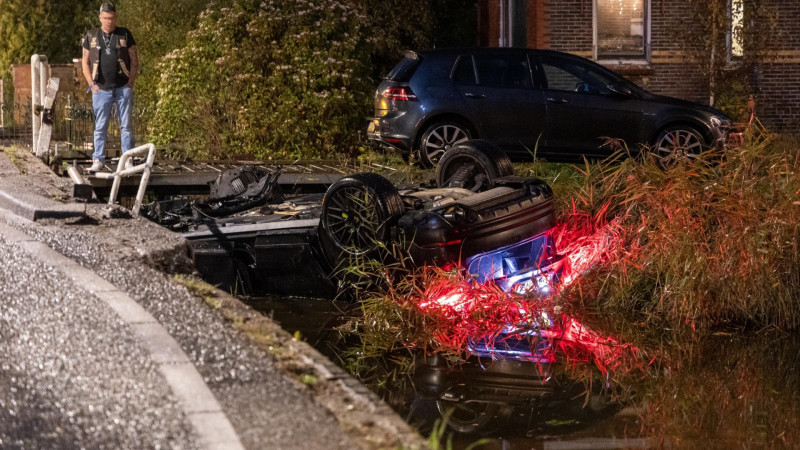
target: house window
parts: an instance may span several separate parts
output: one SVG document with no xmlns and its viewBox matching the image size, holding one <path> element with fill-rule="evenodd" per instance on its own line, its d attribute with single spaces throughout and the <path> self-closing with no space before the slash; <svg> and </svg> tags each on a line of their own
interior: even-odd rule
<svg viewBox="0 0 800 450">
<path fill-rule="evenodd" d="M 729 0 L 729 11 L 731 28 L 728 37 L 728 42 L 729 56 L 733 58 L 741 58 L 744 52 L 743 47 L 743 21 L 744 9 L 743 0 Z"/>
<path fill-rule="evenodd" d="M 646 60 L 649 45 L 648 14 L 649 0 L 595 0 L 595 31 L 596 59 L 601 60 L 607 59 L 622 60 Z"/>
</svg>

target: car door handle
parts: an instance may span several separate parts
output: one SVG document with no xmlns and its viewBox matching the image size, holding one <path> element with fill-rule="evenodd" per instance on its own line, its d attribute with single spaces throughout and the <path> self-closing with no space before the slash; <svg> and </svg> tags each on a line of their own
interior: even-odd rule
<svg viewBox="0 0 800 450">
<path fill-rule="evenodd" d="M 480 99 L 482 99 L 486 97 L 486 95 L 482 94 L 469 93 L 465 93 L 465 96 L 469 98 Z"/>
<path fill-rule="evenodd" d="M 548 97 L 547 99 L 546 97 L 546 101 L 550 103 L 559 103 L 561 104 L 568 103 L 568 100 L 561 98 Z"/>
</svg>

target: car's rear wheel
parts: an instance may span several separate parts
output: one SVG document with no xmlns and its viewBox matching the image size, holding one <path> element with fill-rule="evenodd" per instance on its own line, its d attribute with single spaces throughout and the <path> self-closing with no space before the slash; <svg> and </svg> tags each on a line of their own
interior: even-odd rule
<svg viewBox="0 0 800 450">
<path fill-rule="evenodd" d="M 658 159 L 663 163 L 672 163 L 689 158 L 695 158 L 707 147 L 707 143 L 701 133 L 691 126 L 683 125 L 666 127 L 656 138 L 653 150 Z"/>
<path fill-rule="evenodd" d="M 468 128 L 459 122 L 453 121 L 440 121 L 433 124 L 426 128 L 421 137 L 418 152 L 420 164 L 425 167 L 432 168 L 437 164 L 441 157 L 454 147 L 472 138 L 472 134 Z"/>
<path fill-rule="evenodd" d="M 513 174 L 513 166 L 506 153 L 488 141 L 480 140 L 469 140 L 454 147 L 442 156 L 437 167 L 437 187 L 452 187 L 468 189 L 477 192 L 493 188 L 495 179 Z"/>
<path fill-rule="evenodd" d="M 390 228 L 404 211 L 402 199 L 394 185 L 382 176 L 371 173 L 360 173 L 342 178 L 329 187 L 324 197 L 320 222 L 320 232 L 328 261 L 334 263 L 344 256 L 367 255 L 375 251 L 390 239 Z"/>
</svg>

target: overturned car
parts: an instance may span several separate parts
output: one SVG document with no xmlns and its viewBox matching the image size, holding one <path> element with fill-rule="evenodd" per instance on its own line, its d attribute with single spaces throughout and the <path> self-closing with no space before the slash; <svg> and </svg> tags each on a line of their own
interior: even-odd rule
<svg viewBox="0 0 800 450">
<path fill-rule="evenodd" d="M 550 284 L 558 274 L 556 249 L 546 232 L 555 225 L 552 191 L 546 183 L 536 178 L 515 176 L 510 161 L 504 153 L 486 141 L 474 140 L 463 143 L 442 157 L 436 171 L 436 182 L 429 185 L 395 186 L 380 174 L 360 173 L 344 177 L 333 183 L 324 194 L 310 194 L 288 197 L 280 192 L 277 173 L 261 173 L 243 168 L 224 173 L 215 182 L 208 200 L 185 199 L 156 202 L 144 208 L 144 216 L 182 232 L 191 245 L 196 268 L 207 281 L 238 294 L 269 294 L 321 297 L 333 297 L 337 294 L 339 275 L 352 260 L 377 257 L 389 247 L 398 248 L 403 260 L 417 266 L 432 265 L 443 267 L 463 266 L 481 281 L 494 280 L 511 288 Z"/>
</svg>

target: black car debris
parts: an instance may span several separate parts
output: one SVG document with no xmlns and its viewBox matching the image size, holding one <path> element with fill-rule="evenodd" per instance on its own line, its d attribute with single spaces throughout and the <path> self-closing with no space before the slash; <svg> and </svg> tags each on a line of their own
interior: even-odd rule
<svg viewBox="0 0 800 450">
<path fill-rule="evenodd" d="M 311 194 L 289 197 L 283 195 L 277 182 L 278 174 L 244 167 L 223 173 L 213 185 L 209 199 L 185 199 L 156 202 L 144 207 L 144 216 L 182 233 L 190 243 L 196 268 L 207 281 L 238 294 L 273 294 L 331 298 L 337 294 L 337 272 L 353 258 L 372 257 L 384 246 L 396 245 L 411 264 L 444 267 L 461 265 L 472 272 L 481 272 L 480 281 L 499 279 L 524 283 L 534 277 L 557 277 L 558 256 L 548 232 L 555 224 L 552 191 L 546 183 L 536 178 L 516 176 L 506 154 L 487 141 L 473 140 L 460 144 L 439 161 L 435 183 L 428 185 L 396 186 L 380 175 L 373 173 L 360 173 L 344 177 L 333 183 L 324 194 Z"/>
<path fill-rule="evenodd" d="M 659 156 L 669 158 L 676 152 L 692 155 L 707 147 L 724 142 L 731 120 L 720 110 L 695 103 L 650 93 L 612 71 L 590 60 L 558 51 L 506 48 L 472 48 L 468 49 L 437 49 L 407 53 L 375 91 L 374 117 L 370 119 L 367 134 L 369 140 L 407 155 L 414 152 L 423 166 L 433 167 L 446 151 L 469 139 L 484 139 L 498 145 L 515 160 L 530 160 L 533 155 L 555 159 L 573 159 L 583 157 L 607 157 L 620 148 L 623 141 L 634 154 L 647 146 Z"/>
</svg>

